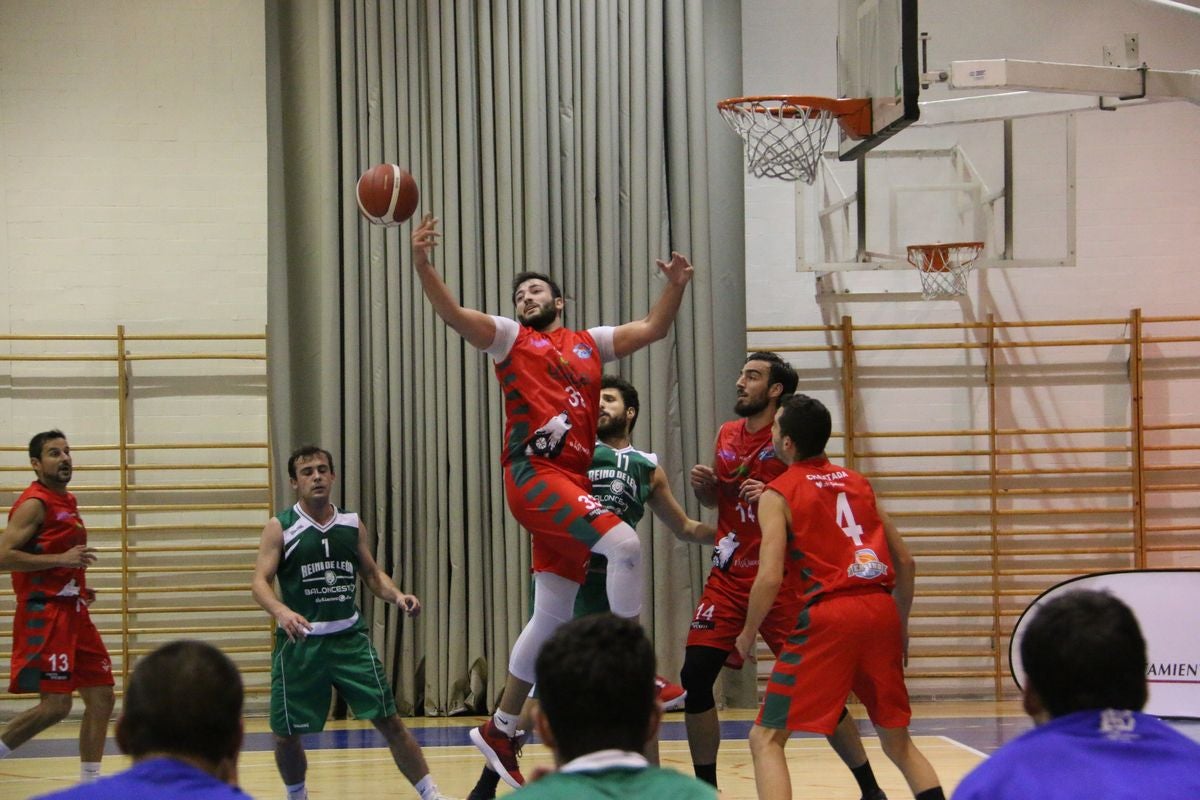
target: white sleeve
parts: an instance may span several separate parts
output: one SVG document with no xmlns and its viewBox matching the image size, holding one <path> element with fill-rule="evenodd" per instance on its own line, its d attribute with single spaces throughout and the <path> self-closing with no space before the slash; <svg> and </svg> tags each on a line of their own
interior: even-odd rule
<svg viewBox="0 0 1200 800">
<path fill-rule="evenodd" d="M 520 330 L 520 324 L 511 318 L 492 315 L 496 326 L 496 330 L 493 342 L 483 350 L 497 362 L 503 361 L 508 356 Z"/>
<path fill-rule="evenodd" d="M 588 329 L 588 333 L 592 336 L 597 346 L 601 359 L 602 364 L 617 360 L 614 349 L 614 326 L 599 326 Z"/>
</svg>

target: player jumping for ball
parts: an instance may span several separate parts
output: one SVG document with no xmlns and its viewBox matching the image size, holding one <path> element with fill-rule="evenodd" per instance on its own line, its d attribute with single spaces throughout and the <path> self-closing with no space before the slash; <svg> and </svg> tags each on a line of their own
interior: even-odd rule
<svg viewBox="0 0 1200 800">
<path fill-rule="evenodd" d="M 535 590 L 533 614 L 511 651 L 505 688 L 493 718 L 471 732 L 471 738 L 505 782 L 515 787 L 524 783 L 517 763 L 515 738 L 518 715 L 535 679 L 534 663 L 541 646 L 560 625 L 571 619 L 576 594 L 584 580 L 592 551 L 608 558 L 607 591 L 612 611 L 621 617 L 636 617 L 643 601 L 641 547 L 635 530 L 593 498 L 588 474 L 596 439 L 602 364 L 624 357 L 667 335 L 694 270 L 686 257 L 673 252 L 669 261 L 656 261 L 667 283 L 647 317 L 620 325 L 571 330 L 562 321 L 564 302 L 560 288 L 546 275 L 522 271 L 512 281 L 516 320 L 461 307 L 429 259 L 439 237 L 437 218 L 427 214 L 412 233 L 414 264 L 424 291 L 438 315 L 473 346 L 491 356 L 505 396 L 506 429 L 502 457 L 506 499 L 515 519 L 531 533 Z"/>
</svg>

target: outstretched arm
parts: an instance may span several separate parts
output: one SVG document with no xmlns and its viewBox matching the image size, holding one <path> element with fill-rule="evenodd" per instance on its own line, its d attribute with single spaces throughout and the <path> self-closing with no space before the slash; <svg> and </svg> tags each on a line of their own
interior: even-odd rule
<svg viewBox="0 0 1200 800">
<path fill-rule="evenodd" d="M 652 477 L 652 489 L 647 501 L 654 514 L 663 521 L 677 538 L 683 541 L 702 544 L 712 544 L 716 537 L 714 528 L 707 524 L 687 517 L 686 513 L 674 497 L 662 467 L 656 467 Z"/>
<path fill-rule="evenodd" d="M 495 322 L 491 316 L 479 311 L 462 307 L 450 291 L 431 262 L 430 257 L 440 235 L 437 229 L 438 219 L 431 214 L 425 216 L 416 227 L 411 236 L 415 268 L 424 292 L 438 315 L 476 349 L 485 349 L 491 345 L 495 337 L 496 329 Z"/>
<path fill-rule="evenodd" d="M 283 552 L 283 532 L 280 522 L 275 518 L 271 518 L 265 526 L 262 534 L 251 585 L 252 595 L 256 602 L 274 618 L 279 628 L 283 630 L 291 641 L 301 640 L 312 630 L 312 626 L 304 616 L 292 610 L 279 599 L 274 590 L 273 584 Z"/>
<path fill-rule="evenodd" d="M 669 262 L 656 260 L 657 265 L 666 277 L 667 283 L 658 300 L 645 318 L 620 325 L 614 329 L 614 351 L 617 358 L 621 358 L 666 336 L 676 316 L 685 290 L 693 275 L 693 268 L 686 256 L 674 251 Z"/>
<path fill-rule="evenodd" d="M 45 515 L 45 507 L 39 499 L 29 499 L 17 507 L 0 537 L 0 569 L 23 572 L 38 571 L 57 567 L 86 568 L 96 560 L 96 549 L 83 545 L 77 545 L 64 552 L 39 554 L 26 552 L 21 549 L 31 540 L 42 526 Z"/>
<path fill-rule="evenodd" d="M 413 595 L 407 594 L 398 589 L 390 577 L 378 565 L 374 559 L 369 546 L 370 539 L 369 532 L 364 524 L 360 520 L 358 544 L 358 553 L 360 572 L 368 589 L 377 597 L 395 605 L 410 617 L 415 617 L 421 610 L 420 601 Z"/>
</svg>

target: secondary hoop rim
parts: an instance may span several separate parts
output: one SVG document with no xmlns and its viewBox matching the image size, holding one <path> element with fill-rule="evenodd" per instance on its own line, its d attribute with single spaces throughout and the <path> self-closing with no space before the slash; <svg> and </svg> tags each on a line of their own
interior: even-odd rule
<svg viewBox="0 0 1200 800">
<path fill-rule="evenodd" d="M 870 98 L 835 98 L 819 96 L 793 95 L 754 95 L 728 98 L 717 102 L 718 110 L 724 112 L 772 113 L 783 118 L 811 117 L 816 112 L 829 112 L 836 120 L 846 135 L 853 139 L 860 139 L 872 135 L 872 106 Z M 778 106 L 766 106 L 762 103 L 776 103 Z"/>
<path fill-rule="evenodd" d="M 947 272 L 967 267 L 978 257 L 986 243 L 982 241 L 966 241 L 962 242 L 915 244 L 907 245 L 908 261 L 923 272 Z M 953 261 L 950 256 L 951 251 L 959 249 L 971 251 L 967 256 Z"/>
</svg>

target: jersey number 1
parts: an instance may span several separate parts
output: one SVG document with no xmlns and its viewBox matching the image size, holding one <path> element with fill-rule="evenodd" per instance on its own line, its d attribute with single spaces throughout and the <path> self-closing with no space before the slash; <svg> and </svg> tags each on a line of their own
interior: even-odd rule
<svg viewBox="0 0 1200 800">
<path fill-rule="evenodd" d="M 855 546 L 860 548 L 863 544 L 862 539 L 863 530 L 862 526 L 856 523 L 855 519 L 845 492 L 839 492 L 836 503 L 837 525 L 842 528 L 846 536 L 852 539 Z"/>
</svg>

